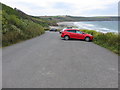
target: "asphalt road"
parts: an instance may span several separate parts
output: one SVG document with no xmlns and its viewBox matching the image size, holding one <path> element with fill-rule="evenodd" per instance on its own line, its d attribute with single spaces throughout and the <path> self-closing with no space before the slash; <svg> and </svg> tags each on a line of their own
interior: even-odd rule
<svg viewBox="0 0 120 90">
<path fill-rule="evenodd" d="M 2 87 L 5 88 L 117 88 L 118 86 L 118 56 L 110 51 L 95 44 L 91 42 L 87 42 L 78 40 L 70 40 L 66 41 L 60 39 L 60 34 L 57 32 L 46 32 L 46 33 L 36 38 L 19 43 L 8 47 L 3 48 L 2 53 L 3 54 L 2 59 L 2 76 Z"/>
</svg>

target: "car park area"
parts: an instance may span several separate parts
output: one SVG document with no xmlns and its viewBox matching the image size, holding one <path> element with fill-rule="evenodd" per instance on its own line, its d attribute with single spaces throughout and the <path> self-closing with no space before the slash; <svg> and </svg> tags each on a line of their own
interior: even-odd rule
<svg viewBox="0 0 120 90">
<path fill-rule="evenodd" d="M 117 88 L 118 86 L 118 56 L 110 51 L 95 44 L 91 42 L 87 42 L 79 40 L 62 40 L 61 41 L 59 32 L 52 32 L 46 31 L 46 33 L 40 36 L 24 42 L 19 43 L 9 47 L 5 47 L 2 51 L 2 60 L 3 58 L 2 64 L 3 68 L 2 66 L 3 71 L 2 73 L 3 77 L 2 78 L 3 82 L 2 84 L 2 88 L 54 88 Z"/>
</svg>

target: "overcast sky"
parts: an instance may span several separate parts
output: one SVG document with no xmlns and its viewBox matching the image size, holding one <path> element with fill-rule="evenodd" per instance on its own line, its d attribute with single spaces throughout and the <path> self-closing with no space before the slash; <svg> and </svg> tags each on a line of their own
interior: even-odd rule
<svg viewBox="0 0 120 90">
<path fill-rule="evenodd" d="M 41 16 L 45 15 L 49 16 L 60 15 L 64 15 L 81 16 L 117 16 L 118 14 L 118 1 L 120 0 L 0 0 L 3 3 L 14 8 L 16 7 L 17 8 L 30 15 L 37 16 Z"/>
</svg>

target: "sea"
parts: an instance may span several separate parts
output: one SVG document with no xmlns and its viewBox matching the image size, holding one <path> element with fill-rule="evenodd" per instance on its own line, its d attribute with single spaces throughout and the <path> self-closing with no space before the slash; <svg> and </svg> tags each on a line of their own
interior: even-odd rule
<svg viewBox="0 0 120 90">
<path fill-rule="evenodd" d="M 119 29 L 118 25 L 118 21 L 85 21 L 81 22 L 74 22 L 74 25 L 78 27 L 79 29 L 83 29 L 96 30 L 96 31 L 105 33 L 109 32 L 113 32 L 118 33 L 118 27 Z"/>
</svg>

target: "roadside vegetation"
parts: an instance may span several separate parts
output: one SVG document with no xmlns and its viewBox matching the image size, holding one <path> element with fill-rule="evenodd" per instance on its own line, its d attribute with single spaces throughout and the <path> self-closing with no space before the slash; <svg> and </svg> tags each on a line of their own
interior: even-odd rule
<svg viewBox="0 0 120 90">
<path fill-rule="evenodd" d="M 6 46 L 19 42 L 25 40 L 38 36 L 44 33 L 46 29 L 47 31 L 49 27 L 49 25 L 57 25 L 55 21 L 49 21 L 42 19 L 41 18 L 28 15 L 21 11 L 15 8 L 14 9 L 10 7 L 3 4 L 2 5 L 2 45 L 3 47 Z"/>
<path fill-rule="evenodd" d="M 28 15 L 21 11 L 16 8 L 12 8 L 3 4 L 2 5 L 2 46 L 8 46 L 15 43 L 29 39 L 33 38 L 34 37 L 38 36 L 44 33 L 46 31 L 44 30 L 49 30 L 49 26 L 57 26 L 57 23 L 55 22 L 63 20 L 70 21 L 75 20 L 78 19 L 78 18 L 75 19 L 75 16 L 73 20 L 73 17 L 69 16 L 61 17 L 62 16 L 46 17 L 48 16 L 41 17 L 37 17 Z M 95 37 L 94 38 L 93 42 L 112 51 L 120 55 L 119 46 L 120 48 L 120 34 L 112 33 L 103 33 L 97 32 L 93 30 L 80 30 L 86 33 L 91 34 Z M 67 17 L 67 18 L 69 20 L 63 19 Z M 113 19 L 114 21 L 114 18 L 110 18 L 111 20 Z M 58 19 L 60 20 L 55 20 Z M 81 18 L 83 18 L 82 16 Z M 1 17 L 0 19 L 1 21 Z M 79 18 L 80 19 L 80 16 Z"/>
<path fill-rule="evenodd" d="M 93 41 L 94 43 L 99 45 L 110 50 L 119 55 L 120 55 L 120 48 L 119 50 L 120 44 L 120 34 L 113 33 L 109 32 L 111 33 L 103 33 L 92 30 L 80 30 L 86 33 L 90 34 L 94 36 L 94 40 Z"/>
</svg>

